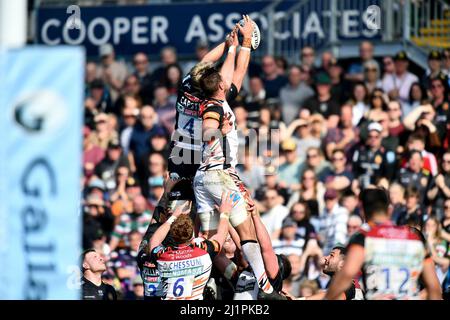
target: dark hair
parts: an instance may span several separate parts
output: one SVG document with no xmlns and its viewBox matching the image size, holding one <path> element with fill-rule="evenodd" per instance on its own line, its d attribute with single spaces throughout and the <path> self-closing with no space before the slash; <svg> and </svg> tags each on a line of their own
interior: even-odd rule
<svg viewBox="0 0 450 320">
<path fill-rule="evenodd" d="M 413 155 L 418 154 L 422 160 L 423 158 L 423 157 L 420 151 L 416 150 L 412 149 L 414 150 L 410 150 L 408 156 L 409 161 L 411 159 Z"/>
<path fill-rule="evenodd" d="M 337 148 L 333 150 L 332 155 L 335 155 L 337 153 L 341 153 L 346 157 L 345 151 L 342 149 Z"/>
<path fill-rule="evenodd" d="M 345 247 L 337 245 L 338 246 L 334 246 L 332 249 L 332 251 L 335 250 L 339 250 L 340 254 L 345 256 L 347 252 L 347 249 Z"/>
<path fill-rule="evenodd" d="M 405 198 L 414 197 L 416 198 L 420 198 L 420 193 L 416 186 L 411 186 L 407 188 L 406 189 L 405 194 Z"/>
<path fill-rule="evenodd" d="M 375 96 L 375 93 L 379 93 L 383 94 L 385 92 L 377 87 L 376 89 L 374 89 L 370 95 L 369 99 L 370 107 L 372 110 L 373 108 L 373 100 Z M 382 103 L 381 108 L 383 111 L 387 111 L 388 109 L 387 103 L 386 102 L 382 95 L 378 98 L 380 98 Z"/>
<path fill-rule="evenodd" d="M 214 68 L 209 68 L 211 69 L 206 70 L 200 79 L 200 86 L 204 93 L 205 97 L 210 97 L 214 95 L 219 88 L 219 85 L 222 80 L 222 78 L 218 70 Z"/>
<path fill-rule="evenodd" d="M 415 82 L 411 85 L 409 93 L 409 97 L 408 99 L 411 104 L 413 103 L 413 99 L 412 94 L 413 88 L 414 86 L 418 86 L 421 92 L 422 98 L 422 100 L 427 96 L 426 91 L 424 87 L 421 83 L 417 82 Z"/>
<path fill-rule="evenodd" d="M 356 102 L 355 96 L 354 93 L 356 87 L 358 86 L 362 86 L 364 88 L 365 94 L 364 101 L 363 101 L 366 105 L 368 102 L 369 96 L 369 92 L 367 88 L 367 87 L 364 82 L 358 81 L 352 87 L 351 94 L 352 100 Z"/>
<path fill-rule="evenodd" d="M 282 281 L 288 278 L 291 274 L 292 270 L 292 268 L 291 264 L 289 260 L 286 255 L 281 254 L 277 254 L 277 259 L 279 267 L 279 272 L 281 272 Z"/>
<path fill-rule="evenodd" d="M 303 220 L 301 221 L 308 221 L 311 215 L 310 208 L 307 202 L 303 200 L 299 200 L 299 201 L 293 204 L 290 210 L 290 214 L 289 214 L 292 218 L 293 214 L 293 210 L 294 206 L 298 205 L 299 204 L 303 206 L 305 210 L 305 216 Z"/>
<path fill-rule="evenodd" d="M 381 188 L 368 188 L 363 190 L 360 194 L 360 199 L 364 212 L 366 220 L 370 220 L 375 214 L 381 214 L 385 215 L 388 213 L 389 199 L 388 193 L 385 189 Z"/>
<path fill-rule="evenodd" d="M 80 256 L 81 264 L 81 268 L 83 275 L 86 270 L 87 269 L 84 269 L 83 265 L 85 258 L 87 254 L 92 252 L 96 252 L 96 250 L 92 248 L 91 248 L 84 250 Z"/>
</svg>

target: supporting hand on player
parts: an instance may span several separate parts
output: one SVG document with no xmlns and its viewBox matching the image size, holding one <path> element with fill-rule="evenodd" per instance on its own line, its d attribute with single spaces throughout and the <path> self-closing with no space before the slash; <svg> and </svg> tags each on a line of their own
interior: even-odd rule
<svg viewBox="0 0 450 320">
<path fill-rule="evenodd" d="M 232 129 L 233 127 L 233 123 L 234 122 L 230 121 L 232 115 L 230 114 L 232 113 L 226 113 L 223 118 L 221 126 L 221 132 L 223 136 L 227 135 Z"/>
</svg>

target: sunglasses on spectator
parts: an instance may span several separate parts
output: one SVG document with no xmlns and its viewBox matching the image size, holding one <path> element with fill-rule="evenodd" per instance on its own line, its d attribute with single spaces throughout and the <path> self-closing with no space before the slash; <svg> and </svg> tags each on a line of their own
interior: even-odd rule
<svg viewBox="0 0 450 320">
<path fill-rule="evenodd" d="M 448 164 L 450 163 L 450 158 L 449 160 L 443 159 L 443 161 L 441 162 Z"/>
<path fill-rule="evenodd" d="M 144 64 L 148 62 L 145 60 L 135 60 L 134 63 L 135 65 L 140 64 Z"/>
<path fill-rule="evenodd" d="M 367 68 L 363 70 L 366 72 L 375 72 L 378 70 L 374 68 Z"/>
<path fill-rule="evenodd" d="M 342 157 L 338 158 L 332 158 L 332 161 L 342 161 L 345 159 Z"/>
<path fill-rule="evenodd" d="M 137 117 L 133 114 L 126 114 L 125 113 L 124 118 L 134 118 Z"/>
<path fill-rule="evenodd" d="M 311 52 L 302 52 L 302 56 L 313 56 L 313 53 Z"/>
<path fill-rule="evenodd" d="M 368 138 L 372 139 L 376 139 L 380 138 L 380 135 L 369 135 Z"/>
<path fill-rule="evenodd" d="M 307 158 L 314 158 L 318 157 L 318 154 L 307 154 Z"/>
<path fill-rule="evenodd" d="M 398 111 L 401 109 L 397 108 L 388 108 L 388 111 Z"/>
<path fill-rule="evenodd" d="M 350 229 L 357 229 L 360 227 L 357 225 L 347 225 L 347 228 Z"/>
<path fill-rule="evenodd" d="M 450 209 L 450 205 L 445 205 L 444 208 L 446 209 Z"/>
</svg>

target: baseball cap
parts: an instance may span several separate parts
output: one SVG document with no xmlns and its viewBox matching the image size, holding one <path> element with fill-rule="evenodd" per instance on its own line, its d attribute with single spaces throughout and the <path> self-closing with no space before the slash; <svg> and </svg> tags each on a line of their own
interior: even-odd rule
<svg viewBox="0 0 450 320">
<path fill-rule="evenodd" d="M 297 223 L 290 217 L 289 216 L 285 218 L 282 223 L 282 228 L 291 227 L 297 227 Z"/>
<path fill-rule="evenodd" d="M 371 122 L 368 127 L 368 131 L 370 132 L 371 131 L 375 131 L 382 132 L 382 127 L 380 123 L 376 122 Z"/>
<path fill-rule="evenodd" d="M 293 151 L 297 149 L 297 145 L 294 139 L 290 138 L 288 138 L 282 142 L 281 149 L 284 151 Z"/>
<path fill-rule="evenodd" d="M 316 84 L 321 85 L 327 85 L 331 84 L 331 80 L 328 74 L 324 72 L 322 72 L 318 74 L 315 79 Z"/>
<path fill-rule="evenodd" d="M 406 52 L 402 50 L 403 51 L 396 52 L 398 53 L 394 56 L 394 60 L 399 61 L 408 61 L 408 57 Z"/>
<path fill-rule="evenodd" d="M 99 178 L 95 178 L 91 180 L 88 185 L 88 189 L 98 188 L 99 189 L 103 191 L 105 190 L 105 186 L 104 182 L 100 179 Z"/>
<path fill-rule="evenodd" d="M 110 149 L 114 149 L 121 148 L 120 142 L 116 139 L 113 139 L 109 141 L 108 144 L 107 148 Z"/>
<path fill-rule="evenodd" d="M 166 133 L 163 128 L 159 127 L 160 128 L 156 128 L 154 132 L 152 137 L 166 137 Z"/>
<path fill-rule="evenodd" d="M 430 51 L 430 52 L 428 56 L 428 60 L 441 60 L 442 56 L 440 52 L 437 50 L 434 50 Z"/>
<path fill-rule="evenodd" d="M 154 187 L 163 187 L 164 185 L 164 178 L 161 176 L 157 176 L 159 177 L 150 177 L 148 180 L 149 185 L 151 188 Z"/>
<path fill-rule="evenodd" d="M 112 54 L 114 51 L 114 49 L 112 45 L 108 43 L 106 44 L 101 45 L 99 49 L 99 53 L 100 57 L 106 56 Z"/>
<path fill-rule="evenodd" d="M 332 200 L 337 198 L 338 196 L 337 191 L 334 189 L 327 189 L 324 195 L 324 199 L 327 200 Z"/>
<path fill-rule="evenodd" d="M 136 178 L 132 177 L 128 177 L 127 181 L 126 182 L 126 188 L 139 186 L 140 185 L 138 180 Z"/>
</svg>

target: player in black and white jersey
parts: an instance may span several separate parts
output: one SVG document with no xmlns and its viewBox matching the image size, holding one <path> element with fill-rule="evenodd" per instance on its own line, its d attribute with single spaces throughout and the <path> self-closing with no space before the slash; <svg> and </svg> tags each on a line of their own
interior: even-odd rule
<svg viewBox="0 0 450 320">
<path fill-rule="evenodd" d="M 227 99 L 234 100 L 240 90 L 240 85 L 236 86 L 234 83 L 243 81 L 236 78 L 232 79 L 234 70 L 230 65 L 232 61 L 234 63 L 236 48 L 238 43 L 235 29 L 227 36 L 226 40 L 207 53 L 199 63 L 191 69 L 189 73 L 184 77 L 178 91 L 178 95 L 176 103 L 176 119 L 175 130 L 171 138 L 170 153 L 168 164 L 169 177 L 174 180 L 179 179 L 188 179 L 192 180 L 199 166 L 201 157 L 201 126 L 202 120 L 200 116 L 200 105 L 203 101 L 205 97 L 199 84 L 199 79 L 205 71 L 213 68 L 215 63 L 220 59 L 228 47 L 228 53 L 224 63 L 220 71 L 228 85 L 227 95 Z"/>
<path fill-rule="evenodd" d="M 255 230 L 252 224 L 251 217 L 248 215 L 246 201 L 249 196 L 238 176 L 235 169 L 239 144 L 238 135 L 235 123 L 235 116 L 227 101 L 228 84 L 217 69 L 209 69 L 204 72 L 199 83 L 207 100 L 201 105 L 202 129 L 202 137 L 204 142 L 202 148 L 202 161 L 194 179 L 194 191 L 197 204 L 197 210 L 202 226 L 202 231 L 210 235 L 216 232 L 219 221 L 218 211 L 214 207 L 220 203 L 222 193 L 231 191 L 236 202 L 230 214 L 231 225 L 235 228 L 239 236 L 243 253 L 258 280 L 258 284 L 267 299 L 278 299 L 282 297 L 273 288 L 267 276 L 262 257 L 260 246 L 257 241 Z M 233 78 L 240 80 L 232 83 L 239 87 L 248 67 L 252 42 L 251 38 L 254 30 L 253 21 L 246 15 L 244 21 L 244 26 L 238 25 L 239 30 L 243 38 Z"/>
</svg>

